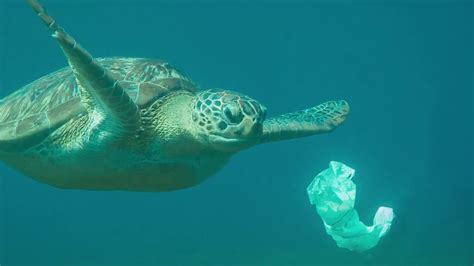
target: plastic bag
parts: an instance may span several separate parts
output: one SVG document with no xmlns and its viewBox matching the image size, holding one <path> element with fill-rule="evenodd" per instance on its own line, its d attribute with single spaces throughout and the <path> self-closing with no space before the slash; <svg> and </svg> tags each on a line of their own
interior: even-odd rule
<svg viewBox="0 0 474 266">
<path fill-rule="evenodd" d="M 367 226 L 359 220 L 358 214 L 354 207 L 356 195 L 356 186 L 352 179 L 355 173 L 355 170 L 339 162 L 331 161 L 328 168 L 317 175 L 308 187 L 307 191 L 309 198 L 311 204 L 316 205 L 317 212 L 322 219 L 324 223 L 326 231 L 336 242 L 339 247 L 357 251 L 364 251 L 374 247 L 378 244 L 380 238 L 389 232 L 394 216 L 393 209 L 385 207 L 379 207 L 375 215 L 373 226 Z"/>
</svg>

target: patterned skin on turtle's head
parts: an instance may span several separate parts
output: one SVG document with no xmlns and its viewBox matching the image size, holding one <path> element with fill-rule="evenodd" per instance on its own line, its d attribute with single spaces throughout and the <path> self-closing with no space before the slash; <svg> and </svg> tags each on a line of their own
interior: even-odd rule
<svg viewBox="0 0 474 266">
<path fill-rule="evenodd" d="M 266 114 L 266 108 L 256 101 L 245 95 L 227 90 L 213 89 L 198 93 L 193 104 L 194 111 L 192 115 L 193 122 L 196 124 L 199 132 L 207 136 L 210 143 L 214 148 L 224 151 L 236 151 L 256 144 L 262 136 L 263 124 Z"/>
</svg>

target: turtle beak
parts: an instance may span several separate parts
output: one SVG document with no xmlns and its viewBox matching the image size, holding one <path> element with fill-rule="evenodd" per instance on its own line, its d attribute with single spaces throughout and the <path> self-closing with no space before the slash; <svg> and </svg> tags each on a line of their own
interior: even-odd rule
<svg viewBox="0 0 474 266">
<path fill-rule="evenodd" d="M 255 123 L 254 124 L 252 128 L 252 135 L 259 136 L 261 136 L 263 133 L 263 123 L 260 121 L 259 121 Z"/>
<path fill-rule="evenodd" d="M 249 117 L 245 117 L 238 127 L 240 128 L 233 137 L 223 137 L 219 135 L 212 134 L 209 136 L 210 140 L 210 143 L 212 143 L 216 149 L 227 152 L 234 152 L 248 148 L 254 145 L 259 142 L 263 134 L 263 125 L 261 121 L 255 121 Z"/>
<path fill-rule="evenodd" d="M 243 136 L 248 137 L 254 137 L 261 136 L 263 131 L 263 125 L 261 121 L 254 121 L 253 119 L 249 118 L 245 118 L 242 122 L 242 127 L 244 130 L 242 133 Z"/>
</svg>

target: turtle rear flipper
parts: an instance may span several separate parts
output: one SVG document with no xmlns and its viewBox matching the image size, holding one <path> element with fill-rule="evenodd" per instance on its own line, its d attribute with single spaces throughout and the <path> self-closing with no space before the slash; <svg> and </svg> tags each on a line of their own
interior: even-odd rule
<svg viewBox="0 0 474 266">
<path fill-rule="evenodd" d="M 95 106 L 105 113 L 108 119 L 112 119 L 117 126 L 125 133 L 134 133 L 140 128 L 140 113 L 138 107 L 121 86 L 118 81 L 114 79 L 102 65 L 96 60 L 69 35 L 56 22 L 44 9 L 40 3 L 36 0 L 27 0 L 39 17 L 46 25 L 51 32 L 53 37 L 57 40 L 68 60 L 69 64 L 72 69 L 77 80 L 89 93 L 94 99 Z"/>
<path fill-rule="evenodd" d="M 266 120 L 263 125 L 263 135 L 261 143 L 296 138 L 323 133 L 330 132 L 345 121 L 350 109 L 348 103 L 343 100 L 338 101 L 329 101 L 309 109 L 286 114 Z"/>
</svg>

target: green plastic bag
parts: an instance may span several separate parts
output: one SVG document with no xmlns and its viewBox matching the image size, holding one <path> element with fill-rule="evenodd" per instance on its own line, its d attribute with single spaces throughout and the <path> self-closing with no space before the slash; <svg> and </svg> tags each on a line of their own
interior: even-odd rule
<svg viewBox="0 0 474 266">
<path fill-rule="evenodd" d="M 317 212 L 322 219 L 324 223 L 326 231 L 336 242 L 339 247 L 357 251 L 364 251 L 375 247 L 378 243 L 380 238 L 389 232 L 394 215 L 393 209 L 385 207 L 380 207 L 377 211 L 374 218 L 374 224 L 371 226 L 367 226 L 359 220 L 358 214 L 354 207 L 356 195 L 356 186 L 352 179 L 355 173 L 355 170 L 339 162 L 331 161 L 328 168 L 317 175 L 308 187 L 307 191 L 309 198 L 311 204 L 316 205 Z"/>
</svg>

